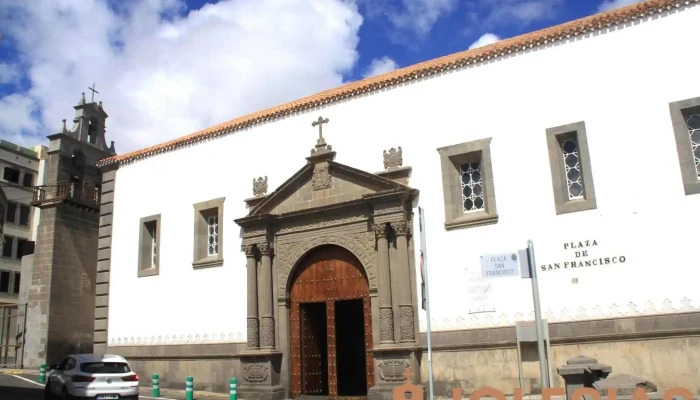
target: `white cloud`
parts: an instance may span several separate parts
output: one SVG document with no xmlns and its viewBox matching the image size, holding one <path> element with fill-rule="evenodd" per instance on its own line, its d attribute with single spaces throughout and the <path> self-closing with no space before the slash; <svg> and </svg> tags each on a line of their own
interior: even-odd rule
<svg viewBox="0 0 700 400">
<path fill-rule="evenodd" d="M 367 71 L 364 75 L 364 78 L 368 78 L 390 72 L 394 70 L 398 69 L 398 64 L 389 57 L 385 56 L 381 58 L 377 58 L 373 59 L 369 66 Z"/>
<path fill-rule="evenodd" d="M 21 130 L 38 130 L 44 135 L 57 131 L 63 118 L 70 120 L 81 91 L 90 99 L 87 87 L 96 81 L 98 96 L 110 117 L 107 122 L 107 141 L 114 140 L 120 153 L 166 141 L 239 116 L 342 84 L 342 75 L 352 69 L 357 59 L 358 30 L 363 20 L 354 3 L 345 0 L 222 0 L 180 17 L 177 13 L 184 5 L 183 0 L 155 0 L 116 3 L 120 8 L 118 12 L 108 6 L 105 0 L 1 0 L 0 5 L 0 25 L 16 44 L 32 86 L 25 95 L 8 100 L 22 116 L 12 120 L 0 118 L 0 133 L 4 137 L 18 135 Z M 30 105 L 38 105 L 42 111 L 40 123 L 31 125 Z"/>
<path fill-rule="evenodd" d="M 606 0 L 598 6 L 598 12 L 604 12 L 622 7 L 641 2 L 643 0 Z"/>
<path fill-rule="evenodd" d="M 458 0 L 402 0 L 401 5 L 397 5 L 391 0 L 357 0 L 366 7 L 366 11 L 369 16 L 382 16 L 388 19 L 392 26 L 399 32 L 394 32 L 400 35 L 407 31 L 422 38 L 429 34 L 432 28 L 439 18 L 450 14 L 455 11 L 459 3 Z"/>
<path fill-rule="evenodd" d="M 469 10 L 467 14 L 470 20 L 471 29 L 476 30 L 491 30 L 498 27 L 507 26 L 511 27 L 515 25 L 521 28 L 525 27 L 537 21 L 550 20 L 558 16 L 559 12 L 565 4 L 565 0 L 480 0 L 468 4 Z"/>
<path fill-rule="evenodd" d="M 35 132 L 38 127 L 37 123 L 32 119 L 32 114 L 36 109 L 36 103 L 30 98 L 17 93 L 0 98 L 0 136 L 5 140 L 9 140 L 22 145 L 31 145 L 27 141 L 23 139 L 22 134 Z M 58 122 L 55 127 L 59 128 Z"/>
<path fill-rule="evenodd" d="M 472 49 L 485 46 L 496 42 L 500 40 L 502 40 L 495 34 L 491 33 L 487 33 L 482 35 L 482 36 L 469 46 L 469 49 Z"/>
<path fill-rule="evenodd" d="M 13 65 L 6 63 L 0 63 L 0 85 L 4 84 L 13 83 L 17 81 L 20 77 L 20 73 L 19 69 L 17 65 Z"/>
</svg>

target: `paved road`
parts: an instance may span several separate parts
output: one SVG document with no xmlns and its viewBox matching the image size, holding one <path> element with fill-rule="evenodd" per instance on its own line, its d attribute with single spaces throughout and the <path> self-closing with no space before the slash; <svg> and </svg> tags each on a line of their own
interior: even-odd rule
<svg viewBox="0 0 700 400">
<path fill-rule="evenodd" d="M 18 375 L 19 376 L 4 374 L 0 371 L 0 400 L 43 400 L 43 393 L 44 385 L 37 382 L 38 376 L 30 374 Z M 185 396 L 183 391 L 178 391 L 162 390 L 160 399 L 151 398 L 152 392 L 150 388 L 141 388 L 140 400 L 184 400 Z M 227 399 L 227 396 L 206 397 L 205 395 L 195 392 L 195 400 L 218 400 Z"/>
<path fill-rule="evenodd" d="M 0 398 L 3 400 L 43 400 L 43 385 L 26 381 L 14 376 L 0 373 Z"/>
</svg>

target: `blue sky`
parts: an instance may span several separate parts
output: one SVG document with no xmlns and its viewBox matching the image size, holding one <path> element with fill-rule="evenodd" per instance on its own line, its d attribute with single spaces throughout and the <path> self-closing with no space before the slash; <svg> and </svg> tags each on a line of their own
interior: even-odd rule
<svg viewBox="0 0 700 400">
<path fill-rule="evenodd" d="M 185 0 L 2 0 L 0 10 L 0 138 L 24 145 L 46 144 L 45 136 L 57 131 L 63 118 L 70 121 L 81 92 L 95 81 L 109 118 L 107 139 L 116 141 L 118 152 L 130 151 L 169 140 L 248 113 L 362 78 L 547 27 L 637 2 L 631 0 Z"/>
</svg>

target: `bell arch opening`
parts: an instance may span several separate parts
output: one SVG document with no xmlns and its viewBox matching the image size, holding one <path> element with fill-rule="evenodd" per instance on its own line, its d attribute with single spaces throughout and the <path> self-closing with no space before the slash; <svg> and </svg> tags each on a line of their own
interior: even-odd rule
<svg viewBox="0 0 700 400">
<path fill-rule="evenodd" d="M 292 276 L 289 292 L 290 306 L 290 350 L 292 391 L 293 397 L 305 395 L 320 395 L 335 398 L 348 396 L 363 397 L 374 383 L 373 359 L 371 354 L 372 340 L 371 308 L 369 294 L 369 282 L 363 265 L 355 255 L 345 248 L 334 245 L 324 245 L 313 249 L 301 258 Z"/>
</svg>

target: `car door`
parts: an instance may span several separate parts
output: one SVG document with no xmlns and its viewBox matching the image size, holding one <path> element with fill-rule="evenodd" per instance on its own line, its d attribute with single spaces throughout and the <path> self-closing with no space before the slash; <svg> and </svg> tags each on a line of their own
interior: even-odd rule
<svg viewBox="0 0 700 400">
<path fill-rule="evenodd" d="M 69 394 L 73 394 L 73 386 L 72 377 L 75 371 L 77 365 L 77 361 L 72 357 L 68 357 L 67 362 L 62 372 L 63 384 Z"/>
<path fill-rule="evenodd" d="M 63 386 L 63 381 L 62 374 L 68 362 L 69 356 L 60 363 L 55 371 L 53 371 L 49 379 L 50 389 L 53 394 L 59 395 L 61 394 L 61 390 Z"/>
</svg>

